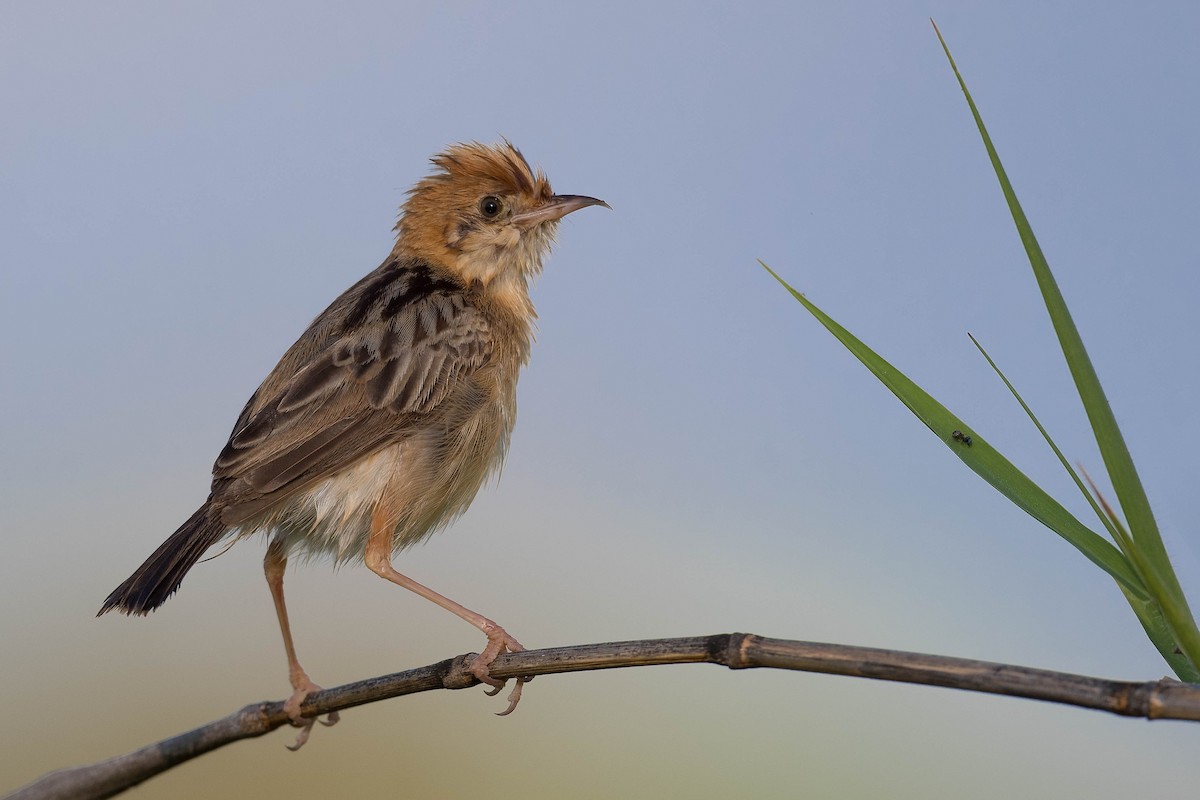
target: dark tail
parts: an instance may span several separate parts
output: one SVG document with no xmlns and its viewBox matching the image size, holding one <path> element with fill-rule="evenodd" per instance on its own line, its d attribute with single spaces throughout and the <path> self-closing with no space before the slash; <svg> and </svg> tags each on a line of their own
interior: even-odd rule
<svg viewBox="0 0 1200 800">
<path fill-rule="evenodd" d="M 208 548 L 221 538 L 227 528 L 220 518 L 220 511 L 206 502 L 155 551 L 134 573 L 112 592 L 104 602 L 97 616 L 113 610 L 132 615 L 146 615 L 164 603 L 179 587 L 185 575 L 197 562 Z"/>
</svg>

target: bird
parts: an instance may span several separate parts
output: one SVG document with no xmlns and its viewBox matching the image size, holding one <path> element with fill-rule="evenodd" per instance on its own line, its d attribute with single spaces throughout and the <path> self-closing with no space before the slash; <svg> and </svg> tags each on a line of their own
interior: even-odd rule
<svg viewBox="0 0 1200 800">
<path fill-rule="evenodd" d="M 560 219 L 577 210 L 609 204 L 590 196 L 554 194 L 543 170 L 535 170 L 507 139 L 495 144 L 459 143 L 431 157 L 432 171 L 410 189 L 399 213 L 394 247 L 383 263 L 335 299 L 304 331 L 248 400 L 214 466 L 210 493 L 204 503 L 104 600 L 98 616 L 110 611 L 143 616 L 161 606 L 179 587 L 186 574 L 214 544 L 262 535 L 269 540 L 263 565 L 283 639 L 292 691 L 283 708 L 300 732 L 293 750 L 307 742 L 314 720 L 299 713 L 306 696 L 322 688 L 312 681 L 296 656 L 283 591 L 283 578 L 289 555 L 331 557 L 336 563 L 361 562 L 377 575 L 436 603 L 484 632 L 487 644 L 468 669 L 496 695 L 505 684 L 489 674 L 489 666 L 502 654 L 525 649 L 502 626 L 396 571 L 391 560 L 401 551 L 423 541 L 461 515 L 504 460 L 515 421 L 517 380 L 531 353 L 536 315 L 529 290 L 552 246 Z M 524 679 L 518 679 L 503 716 L 515 709 Z M 321 722 L 336 723 L 336 712 Z"/>
</svg>

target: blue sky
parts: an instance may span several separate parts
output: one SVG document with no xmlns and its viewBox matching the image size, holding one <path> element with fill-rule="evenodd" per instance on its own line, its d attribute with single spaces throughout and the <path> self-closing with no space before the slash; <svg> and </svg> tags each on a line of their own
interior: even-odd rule
<svg viewBox="0 0 1200 800">
<path fill-rule="evenodd" d="M 1087 509 L 964 334 L 974 332 L 1008 372 L 1072 459 L 1099 472 L 1099 460 L 981 145 L 927 18 L 935 17 L 952 46 L 1080 327 L 1138 464 L 1186 588 L 1200 585 L 1195 482 L 1198 220 L 1195 87 L 1200 10 L 1194 3 L 499 4 L 51 2 L 8 6 L 0 39 L 0 356 L 5 364 L 0 666 L 10 688 L 0 789 L 56 767 L 105 758 L 287 691 L 285 664 L 254 541 L 194 570 L 177 597 L 149 619 L 91 618 L 103 597 L 204 499 L 211 464 L 247 396 L 316 312 L 388 253 L 396 208 L 435 152 L 453 141 L 511 138 L 562 192 L 601 196 L 614 207 L 572 215 L 536 290 L 540 338 L 520 389 L 520 417 L 505 474 L 455 527 L 397 561 L 400 569 L 498 620 L 529 647 L 728 631 L 924 651 L 1140 680 L 1165 672 L 1114 585 L 1074 551 L 980 483 L 756 266 L 759 257 L 943 401 L 1083 518 Z M 282 733 L 211 755 L 139 789 L 142 797 L 309 796 L 399 789 L 423 797 L 657 794 L 866 797 L 1163 796 L 1194 786 L 1198 730 L 1013 700 L 817 676 L 687 667 L 539 679 L 511 718 L 477 689 L 358 708 L 293 756 Z M 363 570 L 313 564 L 288 574 L 288 594 L 300 655 L 316 681 L 332 685 L 438 660 L 482 646 L 471 628 Z"/>
</svg>

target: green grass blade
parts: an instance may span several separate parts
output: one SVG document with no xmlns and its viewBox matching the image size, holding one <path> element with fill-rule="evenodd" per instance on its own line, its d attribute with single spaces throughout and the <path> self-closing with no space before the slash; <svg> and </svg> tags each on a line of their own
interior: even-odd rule
<svg viewBox="0 0 1200 800">
<path fill-rule="evenodd" d="M 1137 546 L 1119 518 L 1086 472 L 1080 468 L 1097 500 L 1108 517 L 1115 532 L 1115 539 L 1128 561 L 1147 589 L 1171 635 L 1173 653 L 1185 657 L 1195 670 L 1200 661 L 1200 634 L 1186 606 L 1171 602 L 1163 576 L 1154 565 Z"/>
<path fill-rule="evenodd" d="M 1186 656 L 1176 649 L 1174 634 L 1168 624 L 1158 603 L 1151 599 L 1138 597 L 1129 591 L 1125 586 L 1118 583 L 1117 587 L 1121 589 L 1148 637 L 1179 679 L 1186 682 L 1200 684 L 1200 669 Z"/>
<path fill-rule="evenodd" d="M 1083 343 L 1030 224 L 1021 207 L 974 101 L 940 31 L 934 23 L 934 28 L 972 113 L 1030 262 L 1062 349 L 1091 425 L 1111 482 L 1139 548 L 1163 575 L 1170 593 L 1179 604 L 1186 606 L 1186 600 L 1170 563 L 1148 500 L 1132 459 Z"/>
<path fill-rule="evenodd" d="M 1086 499 L 1101 522 L 1109 532 L 1112 539 L 1119 544 L 1119 532 L 1084 485 L 1078 474 L 1072 469 L 1069 463 L 1048 432 L 1014 386 L 975 337 L 968 333 L 970 339 L 1002 381 L 1040 433 L 1080 491 Z"/>
<path fill-rule="evenodd" d="M 1143 600 L 1148 597 L 1145 587 L 1117 548 L 1084 525 L 940 403 L 832 319 L 760 261 L 763 267 L 781 284 L 958 456 L 975 472 L 1018 506 L 1061 536 L 1120 583 L 1126 591 Z M 954 437 L 956 430 L 971 437 L 970 444 Z"/>
</svg>

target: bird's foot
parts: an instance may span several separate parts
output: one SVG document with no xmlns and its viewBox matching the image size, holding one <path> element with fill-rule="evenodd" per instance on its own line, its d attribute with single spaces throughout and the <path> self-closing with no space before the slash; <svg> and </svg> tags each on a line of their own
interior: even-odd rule
<svg viewBox="0 0 1200 800">
<path fill-rule="evenodd" d="M 338 712 L 332 712 L 323 720 L 316 717 L 303 717 L 300 712 L 301 706 L 308 695 L 323 688 L 312 682 L 302 670 L 292 676 L 293 693 L 284 704 L 284 710 L 288 715 L 293 726 L 300 729 L 295 742 L 291 745 L 287 745 L 288 750 L 297 751 L 307 742 L 311 734 L 314 723 L 319 722 L 324 726 L 331 726 L 337 723 L 340 718 Z"/>
<path fill-rule="evenodd" d="M 507 681 L 491 677 L 489 667 L 497 658 L 507 652 L 517 653 L 526 649 L 502 628 L 489 620 L 484 630 L 489 642 L 482 652 L 473 659 L 469 667 L 472 674 L 480 681 L 492 687 L 487 696 L 496 696 L 504 687 Z M 523 687 L 532 677 L 517 677 L 515 686 L 508 698 L 508 707 L 503 712 L 497 712 L 497 716 L 506 716 L 514 711 L 521 697 Z"/>
</svg>

